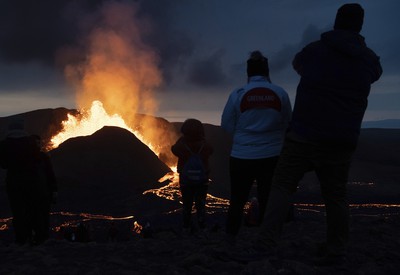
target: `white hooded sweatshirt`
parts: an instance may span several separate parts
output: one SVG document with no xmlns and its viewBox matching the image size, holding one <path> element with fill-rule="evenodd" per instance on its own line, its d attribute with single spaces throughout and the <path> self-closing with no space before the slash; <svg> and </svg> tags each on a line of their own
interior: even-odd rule
<svg viewBox="0 0 400 275">
<path fill-rule="evenodd" d="M 223 111 L 221 122 L 221 127 L 229 133 L 233 135 L 233 144 L 231 152 L 232 157 L 243 159 L 256 159 L 273 157 L 279 155 L 282 147 L 284 135 L 291 118 L 292 108 L 288 95 L 284 89 L 269 82 L 266 77 L 260 76 L 251 76 L 247 85 L 235 90 L 231 93 Z"/>
</svg>

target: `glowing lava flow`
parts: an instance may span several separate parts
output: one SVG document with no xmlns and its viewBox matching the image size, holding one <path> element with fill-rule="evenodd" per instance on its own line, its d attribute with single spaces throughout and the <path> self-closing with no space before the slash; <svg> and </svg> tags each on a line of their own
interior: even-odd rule
<svg viewBox="0 0 400 275">
<path fill-rule="evenodd" d="M 157 196 L 165 199 L 174 201 L 179 200 L 181 204 L 181 196 L 179 188 L 179 175 L 176 171 L 176 167 L 171 167 L 172 171 L 159 180 L 160 183 L 166 180 L 172 181 L 167 185 L 163 187 L 156 189 L 151 189 L 144 192 L 143 195 L 151 193 Z M 208 213 L 212 213 L 217 211 L 219 209 L 226 209 L 229 205 L 229 200 L 217 197 L 207 194 L 207 201 L 206 205 Z"/>
</svg>

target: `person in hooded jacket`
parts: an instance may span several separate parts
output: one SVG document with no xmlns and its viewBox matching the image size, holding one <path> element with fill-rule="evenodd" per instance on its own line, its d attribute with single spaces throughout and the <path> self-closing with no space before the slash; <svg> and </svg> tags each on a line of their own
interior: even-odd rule
<svg viewBox="0 0 400 275">
<path fill-rule="evenodd" d="M 34 237 L 32 240 L 34 244 L 40 244 L 49 238 L 50 224 L 50 212 L 52 203 L 56 203 L 58 194 L 58 187 L 56 178 L 50 156 L 44 151 L 42 151 L 41 137 L 38 135 L 31 135 L 36 142 L 38 157 L 36 168 L 39 179 L 35 188 L 33 195 L 35 199 L 34 201 L 33 216 L 33 227 Z"/>
<path fill-rule="evenodd" d="M 173 154 L 178 157 L 177 167 L 177 171 L 180 175 L 179 180 L 181 194 L 183 206 L 183 231 L 187 233 L 191 232 L 193 226 L 192 221 L 192 211 L 193 203 L 195 204 L 198 226 L 201 230 L 206 228 L 206 221 L 205 217 L 206 211 L 205 207 L 208 190 L 210 169 L 209 164 L 209 159 L 213 152 L 213 147 L 205 138 L 205 134 L 204 127 L 201 121 L 192 118 L 184 121 L 181 127 L 181 131 L 182 135 L 171 148 Z M 205 169 L 206 177 L 201 183 L 191 184 L 184 182 L 182 177 L 182 173 L 185 165 L 192 153 L 198 153 Z"/>
<path fill-rule="evenodd" d="M 256 181 L 257 187 L 257 199 L 259 204 L 257 221 L 258 225 L 262 223 L 270 189 L 272 176 L 282 147 L 284 137 L 292 112 L 290 100 L 285 90 L 271 82 L 269 72 L 268 59 L 259 51 L 252 51 L 247 62 L 247 72 L 248 80 L 246 84 L 231 93 L 224 108 L 221 119 L 221 127 L 233 137 L 233 142 L 229 162 L 231 194 L 226 225 L 227 241 L 234 244 L 242 223 L 244 208 L 249 196 L 251 189 Z"/>
<path fill-rule="evenodd" d="M 297 54 L 293 61 L 293 67 L 300 76 L 291 122 L 274 176 L 265 218 L 265 226 L 255 249 L 269 254 L 276 247 L 289 206 L 292 195 L 297 189 L 298 183 L 306 172 L 314 170 L 320 183 L 322 196 L 325 203 L 327 228 L 326 241 L 318 248 L 319 264 L 332 264 L 344 260 L 349 237 L 349 209 L 346 188 L 352 156 L 355 150 L 360 132 L 361 123 L 367 106 L 371 85 L 380 78 L 382 71 L 379 58 L 366 44 L 364 38 L 360 33 L 364 18 L 364 9 L 358 4 L 345 4 L 338 9 L 333 30 L 323 33 L 318 41 L 310 43 Z"/>
<path fill-rule="evenodd" d="M 0 166 L 7 171 L 5 180 L 7 193 L 13 218 L 12 222 L 15 235 L 15 242 L 20 245 L 24 245 L 32 239 L 33 216 L 33 212 L 35 201 L 34 193 L 38 182 L 37 170 L 36 166 L 39 158 L 39 153 L 34 138 L 28 134 L 24 129 L 22 121 L 16 121 L 9 124 L 8 131 L 6 138 L 0 141 Z"/>
</svg>

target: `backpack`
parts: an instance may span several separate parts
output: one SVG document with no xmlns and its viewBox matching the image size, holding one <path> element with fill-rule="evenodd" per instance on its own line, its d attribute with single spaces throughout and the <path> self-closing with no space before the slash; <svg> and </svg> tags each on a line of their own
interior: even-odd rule
<svg viewBox="0 0 400 275">
<path fill-rule="evenodd" d="M 181 184 L 186 185 L 194 185 L 203 184 L 208 182 L 208 177 L 206 171 L 205 166 L 200 156 L 200 153 L 203 148 L 204 144 L 202 145 L 197 153 L 192 152 L 189 147 L 185 144 L 185 146 L 190 153 L 191 154 L 187 161 L 184 165 L 182 170 L 180 174 L 180 180 Z"/>
</svg>

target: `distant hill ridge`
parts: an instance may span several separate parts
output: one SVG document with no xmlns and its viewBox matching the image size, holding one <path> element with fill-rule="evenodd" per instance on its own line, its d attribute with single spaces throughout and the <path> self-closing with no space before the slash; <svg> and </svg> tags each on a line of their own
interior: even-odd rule
<svg viewBox="0 0 400 275">
<path fill-rule="evenodd" d="M 387 120 L 371 121 L 366 121 L 362 123 L 362 128 L 381 128 L 396 129 L 400 128 L 400 119 L 385 119 Z"/>
</svg>

